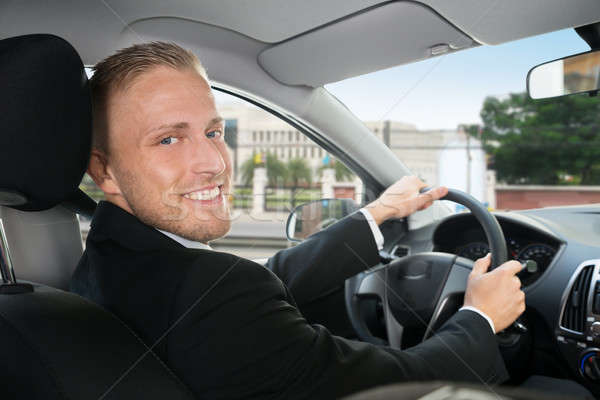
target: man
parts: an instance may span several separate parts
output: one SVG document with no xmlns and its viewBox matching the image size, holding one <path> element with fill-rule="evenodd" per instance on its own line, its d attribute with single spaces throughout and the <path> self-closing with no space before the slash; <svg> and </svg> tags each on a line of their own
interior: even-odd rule
<svg viewBox="0 0 600 400">
<path fill-rule="evenodd" d="M 383 240 L 377 226 L 387 219 L 404 217 L 447 194 L 443 187 L 419 194 L 425 184 L 414 177 L 403 178 L 363 210 L 335 224 L 293 248 L 281 251 L 271 258 L 266 267 L 229 254 L 212 251 L 205 243 L 224 235 L 230 227 L 228 194 L 231 190 L 231 163 L 223 138 L 223 121 L 216 109 L 206 73 L 193 54 L 171 43 L 148 43 L 126 48 L 97 64 L 91 82 L 94 112 L 94 143 L 88 172 L 105 194 L 107 201 L 100 203 L 92 221 L 84 255 L 73 276 L 72 290 L 106 307 L 129 324 L 200 398 L 333 398 L 391 382 L 440 379 L 465 380 L 487 383 L 506 379 L 506 373 L 499 354 L 494 333 L 507 327 L 525 310 L 524 297 L 516 273 L 522 268 L 518 262 L 509 262 L 488 274 L 489 256 L 476 262 L 465 296 L 466 309 L 458 312 L 432 339 L 404 352 L 335 337 L 322 326 L 308 324 L 300 310 L 342 285 L 345 279 L 379 262 L 378 248 Z"/>
</svg>

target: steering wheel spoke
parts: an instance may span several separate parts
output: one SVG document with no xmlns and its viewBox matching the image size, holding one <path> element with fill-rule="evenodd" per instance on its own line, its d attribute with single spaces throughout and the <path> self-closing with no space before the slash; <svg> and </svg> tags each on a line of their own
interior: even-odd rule
<svg viewBox="0 0 600 400">
<path fill-rule="evenodd" d="M 469 274 L 474 266 L 472 261 L 453 254 L 430 252 L 411 255 L 361 273 L 347 280 L 345 287 L 345 300 L 349 319 L 359 339 L 375 344 L 381 345 L 385 344 L 395 348 L 403 348 L 403 338 L 410 345 L 426 339 L 450 317 L 462 304 Z M 493 215 L 478 201 L 468 194 L 456 190 L 450 189 L 445 199 L 461 204 L 468 208 L 480 223 L 486 235 L 492 254 L 492 269 L 506 261 L 508 256 L 505 238 L 499 224 Z M 365 298 L 378 298 L 382 303 L 384 320 L 388 342 L 372 335 L 359 311 L 359 302 Z"/>
<path fill-rule="evenodd" d="M 393 348 L 401 349 L 402 337 L 404 329 L 403 325 L 395 318 L 389 306 L 388 296 L 390 295 L 389 287 L 387 287 L 389 268 L 381 267 L 365 273 L 361 274 L 360 281 L 355 295 L 358 297 L 376 297 L 381 301 L 383 309 L 383 313 L 388 341 L 387 345 Z M 375 343 L 381 339 L 371 336 L 370 342 Z"/>
<path fill-rule="evenodd" d="M 422 340 L 428 339 L 451 315 L 453 315 L 458 309 L 462 305 L 469 275 L 473 267 L 474 261 L 461 257 L 457 257 L 454 262 L 441 292 L 434 310 L 433 315 L 428 325 Z"/>
</svg>

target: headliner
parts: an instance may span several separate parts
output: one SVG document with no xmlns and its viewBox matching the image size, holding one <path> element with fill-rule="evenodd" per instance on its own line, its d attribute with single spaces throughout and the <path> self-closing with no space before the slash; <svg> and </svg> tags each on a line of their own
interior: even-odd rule
<svg viewBox="0 0 600 400">
<path fill-rule="evenodd" d="M 50 2 L 42 0 L 10 1 L 0 3 L 0 38 L 35 32 L 54 33 L 69 40 L 78 50 L 87 64 L 92 64 L 131 41 L 132 27 L 157 23 L 162 29 L 164 20 L 189 22 L 230 31 L 254 43 L 255 58 L 268 47 L 283 43 L 289 44 L 311 30 L 313 35 L 328 24 L 333 25 L 351 16 L 366 12 L 370 7 L 399 2 L 375 0 L 183 0 L 165 2 L 160 0 L 59 0 Z M 497 44 L 526 37 L 600 21 L 600 2 L 595 0 L 484 0 L 422 0 L 401 2 L 424 6 L 459 33 L 471 39 L 474 45 L 485 44 Z M 423 58 L 422 48 L 411 48 L 410 39 L 397 41 L 403 43 L 402 57 L 397 60 L 384 60 L 380 63 L 374 57 L 366 68 L 347 71 L 338 77 L 334 75 L 318 76 L 318 70 L 297 81 L 279 80 L 284 83 L 313 86 L 388 67 L 393 63 L 413 62 Z M 205 35 L 198 33 L 191 44 L 198 48 L 217 48 L 224 40 L 217 35 Z M 276 65 L 277 56 L 274 63 L 260 63 L 263 69 L 276 78 L 284 65 Z M 315 70 L 311 61 L 298 65 L 298 70 Z M 331 35 L 324 35 L 313 40 L 327 40 Z M 323 46 L 336 46 L 336 43 L 321 42 Z M 160 31 L 154 30 L 154 37 L 160 37 Z M 382 48 L 382 54 L 390 50 Z M 173 25 L 171 31 L 179 29 Z"/>
</svg>

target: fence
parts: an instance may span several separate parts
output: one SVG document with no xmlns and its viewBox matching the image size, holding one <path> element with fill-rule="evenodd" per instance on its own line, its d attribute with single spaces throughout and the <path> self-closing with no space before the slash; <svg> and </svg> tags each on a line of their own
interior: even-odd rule
<svg viewBox="0 0 600 400">
<path fill-rule="evenodd" d="M 302 187 L 267 186 L 264 193 L 265 199 L 265 203 L 264 211 L 275 212 L 289 212 L 298 205 L 304 203 L 320 199 L 322 195 L 320 186 Z M 253 186 L 237 185 L 234 188 L 233 208 L 238 209 L 251 209 L 253 205 Z"/>
<path fill-rule="evenodd" d="M 252 194 L 253 190 L 252 186 L 248 185 L 235 185 L 233 193 L 234 193 L 233 200 L 233 208 L 238 209 L 251 209 L 253 205 L 253 198 Z"/>
<path fill-rule="evenodd" d="M 278 211 L 291 212 L 297 205 L 319 199 L 321 198 L 321 188 L 291 187 L 275 187 L 267 186 L 265 192 L 265 211 Z"/>
</svg>

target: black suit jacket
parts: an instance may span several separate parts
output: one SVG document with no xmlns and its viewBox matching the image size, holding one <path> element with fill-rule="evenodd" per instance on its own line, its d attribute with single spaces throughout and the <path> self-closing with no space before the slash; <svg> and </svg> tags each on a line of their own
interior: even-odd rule
<svg viewBox="0 0 600 400">
<path fill-rule="evenodd" d="M 306 303 L 337 287 L 347 278 L 378 262 L 378 253 L 368 224 L 360 213 L 342 220 L 293 248 L 279 252 L 269 262 L 269 268 L 230 254 L 207 250 L 188 249 L 111 203 L 101 202 L 94 216 L 84 254 L 73 276 L 71 290 L 109 309 L 132 327 L 200 398 L 219 399 L 250 399 L 334 398 L 374 386 L 403 381 L 448 379 L 492 382 L 506 378 L 495 339 L 485 319 L 470 311 L 459 312 L 430 340 L 404 352 L 333 336 L 324 326 L 308 324 L 299 310 L 294 297 Z M 346 246 L 350 246 L 363 260 L 359 260 Z"/>
</svg>

